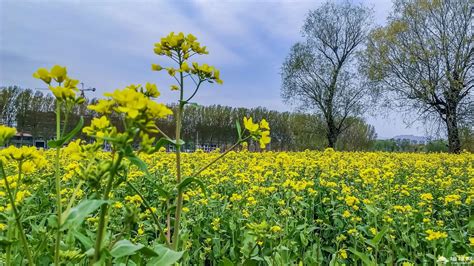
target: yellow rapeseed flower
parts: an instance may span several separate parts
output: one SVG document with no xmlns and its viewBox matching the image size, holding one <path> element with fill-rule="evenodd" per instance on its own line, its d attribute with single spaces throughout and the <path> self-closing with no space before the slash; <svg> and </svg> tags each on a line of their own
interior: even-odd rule
<svg viewBox="0 0 474 266">
<path fill-rule="evenodd" d="M 244 117 L 243 120 L 244 126 L 251 134 L 257 132 L 259 128 L 259 125 L 255 123 L 254 124 L 251 116 L 250 118 Z"/>
<path fill-rule="evenodd" d="M 426 230 L 427 235 L 426 238 L 427 240 L 432 241 L 436 240 L 441 239 L 447 238 L 448 236 L 446 232 L 436 231 L 429 229 L 430 230 Z"/>
<path fill-rule="evenodd" d="M 15 128 L 8 127 L 3 125 L 0 125 L 0 146 L 6 145 L 4 144 L 17 133 Z"/>
<path fill-rule="evenodd" d="M 345 259 L 349 258 L 348 257 L 347 251 L 344 249 L 340 249 L 338 253 L 340 258 Z"/>
<path fill-rule="evenodd" d="M 66 67 L 58 66 L 60 65 L 56 65 L 52 67 L 50 71 L 50 76 L 54 79 L 59 83 L 62 83 L 67 77 L 67 72 Z"/>
<path fill-rule="evenodd" d="M 50 84 L 52 79 L 51 75 L 47 69 L 43 68 L 39 68 L 33 75 L 33 77 L 39 79 L 43 80 L 46 84 Z"/>
<path fill-rule="evenodd" d="M 280 226 L 276 225 L 275 225 L 271 227 L 270 230 L 271 232 L 276 233 L 281 232 L 282 230 L 282 228 Z"/>
</svg>

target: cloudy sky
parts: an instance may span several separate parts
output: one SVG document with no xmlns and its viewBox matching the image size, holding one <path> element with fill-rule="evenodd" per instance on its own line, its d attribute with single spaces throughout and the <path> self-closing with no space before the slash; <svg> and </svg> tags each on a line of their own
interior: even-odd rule
<svg viewBox="0 0 474 266">
<path fill-rule="evenodd" d="M 209 56 L 198 58 L 199 62 L 213 65 L 220 69 L 224 85 L 220 86 L 212 85 L 203 89 L 196 101 L 206 105 L 215 104 L 250 107 L 261 106 L 280 111 L 293 110 L 293 106 L 283 103 L 280 96 L 281 83 L 280 68 L 292 45 L 301 40 L 300 30 L 307 12 L 317 7 L 323 1 L 295 0 L 230 0 L 171 0 L 167 1 L 121 0 L 28 0 L 0 0 L 0 86 L 16 85 L 27 88 L 45 87 L 31 76 L 38 67 L 50 67 L 55 64 L 67 66 L 69 75 L 82 81 L 86 87 L 94 87 L 98 89 L 95 95 L 89 93 L 89 97 L 99 97 L 105 92 L 131 84 L 150 82 L 156 83 L 162 92 L 161 102 L 174 102 L 177 95 L 168 89 L 171 81 L 165 73 L 151 72 L 150 63 L 168 64 L 153 53 L 153 44 L 170 31 L 192 33 L 197 36 L 199 41 L 208 47 Z M 367 121 L 375 126 L 379 137 L 390 137 L 402 134 L 424 135 L 424 129 L 418 125 L 407 127 L 395 111 L 387 116 L 366 116 Z M 391 0 L 353 0 L 371 6 L 374 11 L 374 24 L 382 25 L 391 8 Z"/>
</svg>

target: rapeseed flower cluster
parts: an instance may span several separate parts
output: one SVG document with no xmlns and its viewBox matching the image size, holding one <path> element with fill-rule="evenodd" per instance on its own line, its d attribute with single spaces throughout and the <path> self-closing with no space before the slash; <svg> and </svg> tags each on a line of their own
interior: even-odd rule
<svg viewBox="0 0 474 266">
<path fill-rule="evenodd" d="M 6 145 L 4 144 L 17 133 L 15 128 L 8 127 L 3 125 L 0 125 L 0 146 Z"/>
<path fill-rule="evenodd" d="M 167 36 L 162 38 L 160 42 L 156 43 L 154 49 L 155 54 L 169 57 L 180 64 L 179 68 L 167 67 L 163 67 L 157 64 L 152 64 L 152 70 L 157 71 L 166 70 L 169 75 L 174 77 L 178 73 L 185 73 L 195 75 L 200 82 L 206 81 L 211 82 L 215 82 L 221 85 L 223 82 L 220 78 L 220 71 L 214 67 L 207 64 L 200 64 L 196 62 L 188 63 L 188 59 L 196 54 L 202 55 L 203 54 L 209 54 L 205 46 L 201 46 L 194 35 L 190 34 L 186 35 L 181 32 L 177 34 L 172 32 Z M 176 85 L 172 85 L 171 90 L 180 90 L 180 87 Z"/>
<path fill-rule="evenodd" d="M 79 84 L 79 81 L 68 77 L 66 68 L 55 64 L 49 71 L 45 68 L 41 68 L 36 71 L 33 75 L 34 78 L 40 79 L 47 84 L 50 90 L 59 102 L 78 103 L 82 103 L 85 99 L 75 96 L 78 91 L 77 85 Z M 50 85 L 53 80 L 57 82 L 58 86 Z"/>
<path fill-rule="evenodd" d="M 268 122 L 264 119 L 261 120 L 260 123 L 254 123 L 252 117 L 249 118 L 245 117 L 243 119 L 244 126 L 246 130 L 248 130 L 252 138 L 258 141 L 260 145 L 260 148 L 264 149 L 265 148 L 267 144 L 271 142 L 270 132 L 270 128 Z"/>
<path fill-rule="evenodd" d="M 31 167 L 35 166 L 40 167 L 46 166 L 47 162 L 41 151 L 37 150 L 36 147 L 22 146 L 20 147 L 10 146 L 6 148 L 1 150 L 0 151 L 0 158 L 4 160 L 14 162 L 26 164 L 25 168 L 26 167 Z M 28 164 L 32 163 L 33 165 Z"/>
<path fill-rule="evenodd" d="M 136 137 L 140 138 L 141 151 L 151 153 L 156 151 L 153 147 L 156 139 L 153 135 L 161 132 L 156 123 L 157 119 L 164 118 L 172 114 L 172 111 L 165 105 L 154 101 L 160 94 L 155 84 L 148 83 L 144 86 L 132 84 L 123 89 L 118 89 L 111 93 L 103 94 L 109 98 L 100 100 L 95 104 L 89 105 L 88 108 L 103 116 L 95 118 L 91 121 L 91 125 L 84 128 L 83 132 L 92 137 L 96 138 L 99 144 L 106 140 L 116 144 L 125 145 L 133 141 Z M 123 127 L 126 129 L 120 133 L 117 125 L 112 124 L 108 117 L 112 113 L 118 114 L 123 120 Z"/>
<path fill-rule="evenodd" d="M 435 231 L 430 229 L 425 231 L 427 234 L 426 239 L 430 241 L 441 239 L 447 238 L 448 236 L 446 232 Z"/>
</svg>

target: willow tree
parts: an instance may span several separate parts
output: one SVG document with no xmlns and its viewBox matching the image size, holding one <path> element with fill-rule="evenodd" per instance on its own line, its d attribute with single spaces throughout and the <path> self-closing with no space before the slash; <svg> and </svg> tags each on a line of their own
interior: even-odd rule
<svg viewBox="0 0 474 266">
<path fill-rule="evenodd" d="M 340 134 L 349 128 L 351 124 L 347 117 L 357 117 L 364 111 L 365 87 L 361 85 L 357 77 L 355 54 L 366 39 L 370 24 L 370 11 L 362 6 L 352 4 L 348 2 L 337 4 L 333 2 L 327 2 L 315 10 L 309 12 L 302 30 L 303 36 L 306 40 L 295 44 L 292 48 L 282 67 L 282 76 L 283 84 L 281 94 L 285 101 L 299 104 L 306 109 L 321 115 L 325 121 L 328 146 L 334 148 Z"/>
<path fill-rule="evenodd" d="M 416 111 L 420 118 L 431 121 L 437 120 L 446 128 L 449 152 L 459 152 L 461 147 L 459 133 L 459 123 L 472 119 L 474 107 L 472 96 L 472 89 L 474 85 L 473 65 L 474 53 L 472 19 L 472 12 L 473 0 L 397 0 L 394 4 L 394 10 L 385 27 L 378 28 L 371 32 L 365 53 L 363 67 L 367 75 L 374 85 L 375 91 L 380 92 L 388 98 L 390 105 L 397 107 L 404 107 L 411 112 Z"/>
</svg>

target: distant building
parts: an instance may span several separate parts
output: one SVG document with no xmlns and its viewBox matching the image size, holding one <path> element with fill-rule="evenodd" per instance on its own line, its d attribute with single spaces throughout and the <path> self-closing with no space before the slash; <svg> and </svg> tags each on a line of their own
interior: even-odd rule
<svg viewBox="0 0 474 266">
<path fill-rule="evenodd" d="M 9 145 L 13 145 L 17 147 L 24 146 L 34 146 L 38 148 L 46 148 L 46 141 L 40 138 L 35 139 L 31 134 L 24 132 L 17 132 L 9 141 Z"/>
</svg>

